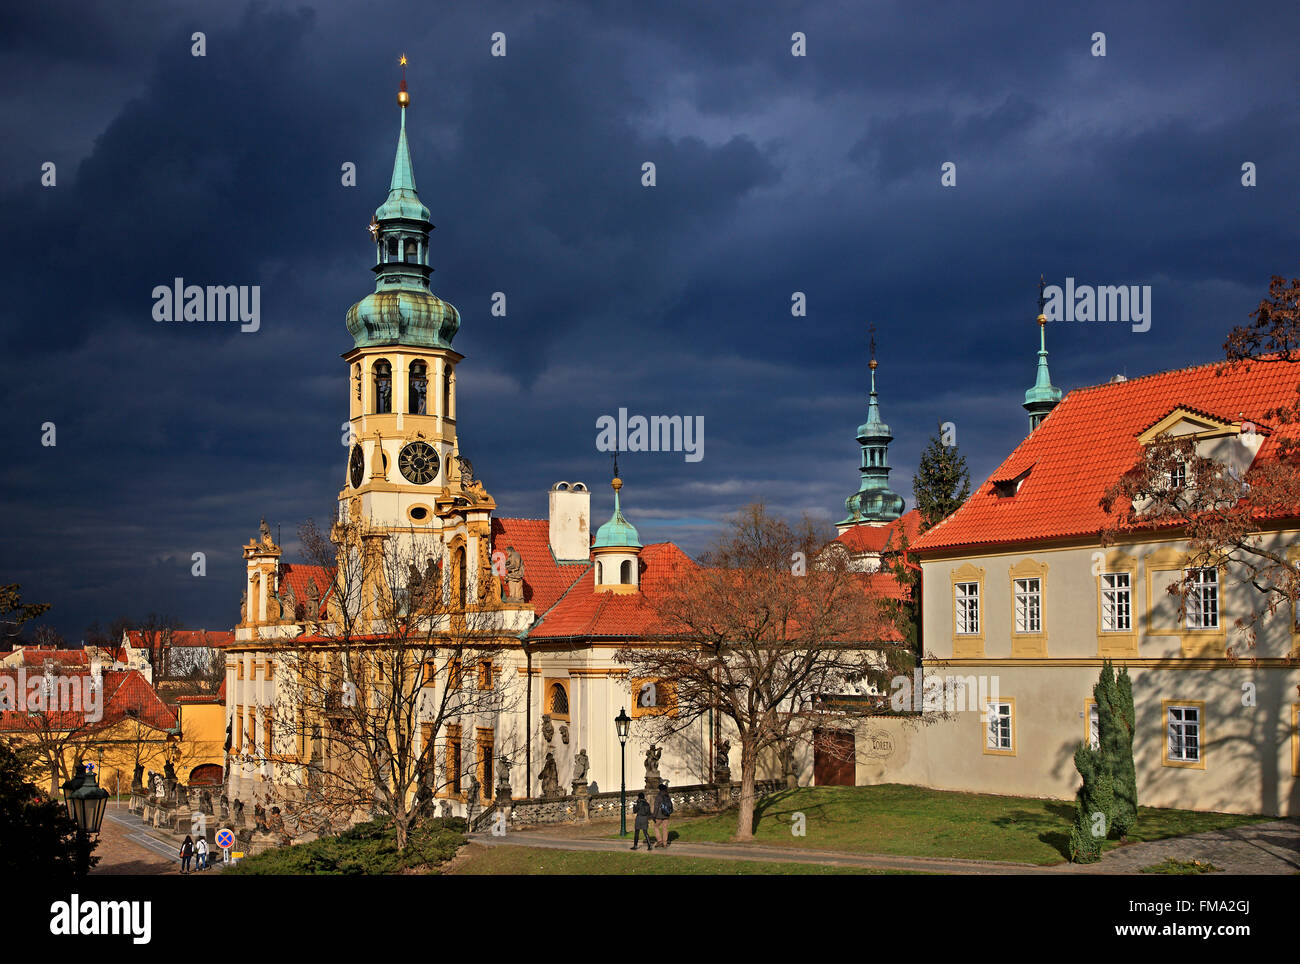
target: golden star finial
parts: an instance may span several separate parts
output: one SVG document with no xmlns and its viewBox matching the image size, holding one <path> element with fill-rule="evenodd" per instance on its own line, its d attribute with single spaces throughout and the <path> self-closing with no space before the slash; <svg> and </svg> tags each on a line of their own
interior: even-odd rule
<svg viewBox="0 0 1300 964">
<path fill-rule="evenodd" d="M 403 66 L 407 66 L 407 58 L 405 54 L 402 54 L 399 59 L 399 65 Z"/>
</svg>

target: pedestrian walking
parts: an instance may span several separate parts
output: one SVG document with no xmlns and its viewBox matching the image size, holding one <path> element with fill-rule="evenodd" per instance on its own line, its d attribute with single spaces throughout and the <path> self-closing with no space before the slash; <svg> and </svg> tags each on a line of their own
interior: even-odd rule
<svg viewBox="0 0 1300 964">
<path fill-rule="evenodd" d="M 206 837 L 201 835 L 195 843 L 195 855 L 196 869 L 205 871 L 208 867 L 208 843 Z"/>
<path fill-rule="evenodd" d="M 190 871 L 190 863 L 194 850 L 194 844 L 191 836 L 187 834 L 182 843 L 179 854 L 181 861 L 181 874 L 188 874 Z"/>
<path fill-rule="evenodd" d="M 673 805 L 666 781 L 662 781 L 660 785 L 653 809 L 656 842 L 663 848 L 668 846 L 669 840 L 668 822 L 673 812 Z"/>
<path fill-rule="evenodd" d="M 647 852 L 652 849 L 652 843 L 649 833 L 649 825 L 651 813 L 651 808 L 645 796 L 644 792 L 640 792 L 634 805 L 634 843 L 631 850 L 637 850 L 640 837 L 644 834 Z"/>
</svg>

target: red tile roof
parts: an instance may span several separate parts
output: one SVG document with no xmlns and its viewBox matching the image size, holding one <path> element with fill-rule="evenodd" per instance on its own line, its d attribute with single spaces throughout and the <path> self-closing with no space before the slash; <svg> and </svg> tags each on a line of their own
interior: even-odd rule
<svg viewBox="0 0 1300 964">
<path fill-rule="evenodd" d="M 1295 401 L 1300 378 L 1300 361 L 1260 361 L 1219 374 L 1221 362 L 1080 389 L 1070 393 L 956 512 L 923 535 L 915 546 L 919 554 L 975 545 L 1010 544 L 1047 539 L 1094 537 L 1115 521 L 1099 504 L 1105 491 L 1140 461 L 1139 434 L 1181 405 L 1232 423 Z M 1273 456 L 1281 439 L 1300 437 L 1300 424 L 1272 426 L 1256 457 L 1257 463 Z M 993 482 L 1011 480 L 1029 471 L 1015 495 L 995 495 Z"/>
<path fill-rule="evenodd" d="M 672 542 L 646 545 L 639 554 L 642 567 L 639 593 L 623 593 L 594 590 L 594 570 L 589 566 L 584 569 L 582 576 L 528 634 L 529 639 L 568 637 L 637 637 L 657 634 L 655 614 L 648 601 L 662 594 L 680 571 L 697 565 Z"/>
<path fill-rule="evenodd" d="M 914 543 L 918 535 L 921 518 L 919 510 L 913 509 L 894 522 L 886 525 L 875 526 L 866 524 L 854 526 L 844 531 L 834 541 L 842 544 L 853 553 L 879 553 L 885 550 L 887 542 L 891 550 L 896 550 L 900 544 L 900 536 L 905 534 L 909 544 Z"/>
<path fill-rule="evenodd" d="M 84 649 L 71 649 L 63 650 L 26 648 L 21 651 L 23 667 L 42 667 L 47 660 L 59 666 L 89 666 L 90 656 Z"/>
<path fill-rule="evenodd" d="M 532 604 L 539 615 L 552 607 L 569 588 L 591 568 L 589 562 L 558 564 L 551 551 L 549 541 L 549 519 L 492 518 L 492 549 L 504 551 L 511 546 L 519 553 L 524 565 L 524 601 Z"/>
<path fill-rule="evenodd" d="M 94 729 L 108 728 L 130 715 L 152 727 L 164 730 L 176 726 L 175 713 L 168 708 L 145 678 L 136 670 L 108 671 L 103 672 L 102 717 L 97 721 L 86 721 L 87 708 L 76 710 L 58 710 L 33 716 L 19 709 L 0 711 L 0 731 L 29 732 L 36 730 L 70 730 L 83 727 Z M 86 686 L 90 677 L 89 668 L 75 668 L 59 672 L 60 677 L 77 676 L 80 686 Z M 24 694 L 17 690 L 17 669 L 2 669 L 0 675 L 11 677 L 15 693 L 21 702 Z"/>
<path fill-rule="evenodd" d="M 186 630 L 174 629 L 166 639 L 171 647 L 201 647 L 224 648 L 234 641 L 233 631 Z M 131 630 L 126 634 L 132 646 L 139 648 L 150 648 L 142 632 L 137 630 Z M 164 637 L 160 635 L 158 645 L 163 645 Z"/>
</svg>

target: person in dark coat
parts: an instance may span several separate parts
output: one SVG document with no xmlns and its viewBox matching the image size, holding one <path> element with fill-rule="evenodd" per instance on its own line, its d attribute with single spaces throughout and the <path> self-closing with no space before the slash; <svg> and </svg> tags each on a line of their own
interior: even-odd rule
<svg viewBox="0 0 1300 964">
<path fill-rule="evenodd" d="M 191 836 L 187 834 L 182 843 L 179 854 L 181 861 L 181 874 L 189 874 L 190 863 L 194 850 L 194 844 Z"/>
<path fill-rule="evenodd" d="M 653 819 L 655 827 L 655 839 L 662 849 L 668 846 L 669 838 L 668 822 L 673 812 L 674 808 L 668 788 L 668 784 L 665 780 L 660 786 L 653 807 Z"/>
<path fill-rule="evenodd" d="M 638 796 L 634 806 L 635 819 L 634 824 L 634 843 L 631 850 L 637 850 L 640 837 L 644 835 L 646 842 L 646 851 L 652 850 L 652 843 L 649 833 L 649 825 L 651 813 L 651 809 L 643 791 Z"/>
</svg>

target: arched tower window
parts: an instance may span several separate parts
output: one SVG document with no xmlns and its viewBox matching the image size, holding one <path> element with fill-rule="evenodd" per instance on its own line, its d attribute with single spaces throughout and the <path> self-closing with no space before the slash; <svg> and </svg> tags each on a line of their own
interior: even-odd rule
<svg viewBox="0 0 1300 964">
<path fill-rule="evenodd" d="M 390 363 L 385 360 L 379 360 L 374 365 L 375 399 L 375 414 L 392 413 L 392 371 Z"/>
<path fill-rule="evenodd" d="M 443 389 L 443 405 L 442 410 L 445 416 L 450 416 L 451 391 L 451 367 L 449 364 L 444 372 Z"/>
<path fill-rule="evenodd" d="M 418 256 L 418 246 L 416 241 L 412 239 L 407 239 L 405 243 L 405 252 L 404 261 L 408 263 L 416 263 Z"/>
<path fill-rule="evenodd" d="M 596 585 L 601 585 L 603 582 L 603 567 L 602 562 L 598 560 L 596 563 L 596 570 L 595 581 Z"/>
<path fill-rule="evenodd" d="M 411 364 L 409 372 L 409 405 L 411 414 L 422 415 L 427 414 L 427 365 L 421 361 L 416 361 Z"/>
<path fill-rule="evenodd" d="M 387 243 L 386 261 L 397 261 L 399 252 L 399 241 L 395 238 L 390 238 Z"/>
<path fill-rule="evenodd" d="M 620 572 L 620 583 L 625 585 L 632 584 L 632 564 L 630 560 L 625 560 L 621 563 Z"/>
</svg>

